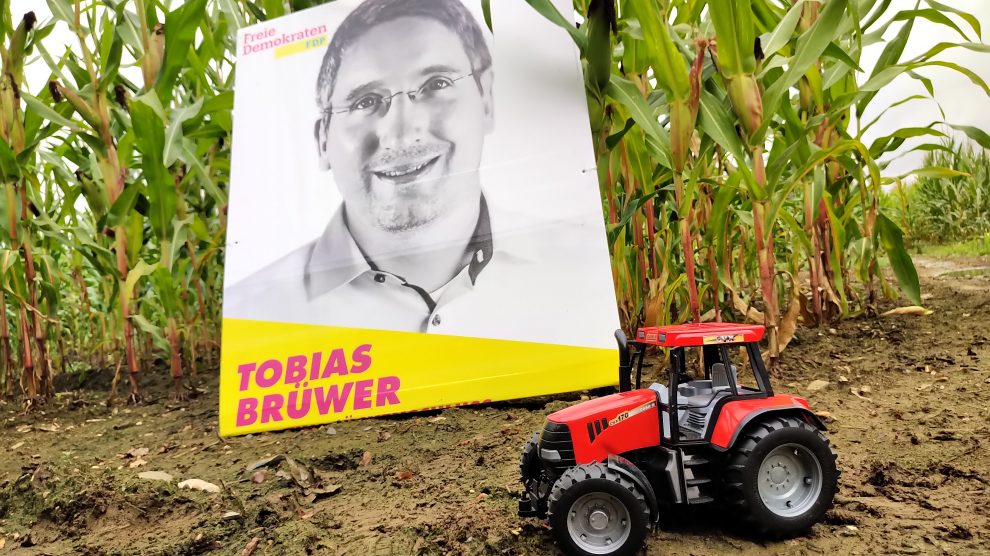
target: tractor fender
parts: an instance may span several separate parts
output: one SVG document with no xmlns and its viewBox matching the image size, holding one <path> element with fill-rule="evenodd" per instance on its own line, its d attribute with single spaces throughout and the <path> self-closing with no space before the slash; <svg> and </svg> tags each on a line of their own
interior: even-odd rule
<svg viewBox="0 0 990 556">
<path fill-rule="evenodd" d="M 710 440 L 713 446 L 720 451 L 725 451 L 734 445 L 742 431 L 757 418 L 768 415 L 794 415 L 808 422 L 823 432 L 828 431 L 821 419 L 808 408 L 806 401 L 802 398 L 784 394 L 761 400 L 750 400 L 728 403 L 722 408 Z"/>
<path fill-rule="evenodd" d="M 608 468 L 620 474 L 638 486 L 645 496 L 650 512 L 651 520 L 651 524 L 655 527 L 659 520 L 659 507 L 654 490 L 645 474 L 632 462 L 620 456 L 614 455 L 610 455 L 607 460 L 606 464 Z"/>
</svg>

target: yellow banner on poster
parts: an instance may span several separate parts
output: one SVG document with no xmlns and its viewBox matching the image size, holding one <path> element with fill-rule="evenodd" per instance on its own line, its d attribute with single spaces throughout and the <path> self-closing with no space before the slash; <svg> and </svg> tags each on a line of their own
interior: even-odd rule
<svg viewBox="0 0 990 556">
<path fill-rule="evenodd" d="M 220 434 L 228 436 L 443 407 L 450 407 L 584 389 L 616 384 L 617 350 L 427 334 L 229 319 L 223 321 L 220 399 Z"/>
</svg>

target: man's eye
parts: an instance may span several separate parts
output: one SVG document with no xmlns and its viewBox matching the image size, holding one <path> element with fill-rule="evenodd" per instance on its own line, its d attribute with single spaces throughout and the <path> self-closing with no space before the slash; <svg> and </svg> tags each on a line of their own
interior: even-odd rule
<svg viewBox="0 0 990 556">
<path fill-rule="evenodd" d="M 436 91 L 444 89 L 449 87 L 452 85 L 452 81 L 450 79 L 443 77 L 434 77 L 427 81 L 425 85 L 424 89 L 432 91 Z"/>
<path fill-rule="evenodd" d="M 376 95 L 368 95 L 358 99 L 358 100 L 351 105 L 351 110 L 363 111 L 367 111 L 375 109 L 381 101 L 380 97 Z"/>
</svg>

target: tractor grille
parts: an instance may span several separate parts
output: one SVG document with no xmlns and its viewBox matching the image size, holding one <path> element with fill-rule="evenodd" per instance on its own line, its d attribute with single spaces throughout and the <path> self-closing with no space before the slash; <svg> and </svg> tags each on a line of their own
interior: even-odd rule
<svg viewBox="0 0 990 556">
<path fill-rule="evenodd" d="M 557 451 L 561 457 L 560 463 L 550 463 L 544 461 L 544 465 L 552 475 L 557 476 L 561 474 L 566 469 L 575 465 L 575 460 L 573 444 L 570 432 L 566 424 L 561 424 L 547 421 L 540 437 L 540 449 Z"/>
<path fill-rule="evenodd" d="M 698 413 L 689 410 L 687 417 L 687 423 L 689 427 L 694 429 L 700 432 L 704 429 L 705 421 L 705 413 Z"/>
</svg>

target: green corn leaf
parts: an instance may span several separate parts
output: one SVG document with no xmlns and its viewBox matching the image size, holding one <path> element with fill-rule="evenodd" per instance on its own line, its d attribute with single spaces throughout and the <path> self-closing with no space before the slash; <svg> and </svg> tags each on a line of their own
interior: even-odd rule
<svg viewBox="0 0 990 556">
<path fill-rule="evenodd" d="M 720 100 L 706 90 L 702 90 L 699 108 L 699 120 L 700 128 L 718 144 L 735 158 L 740 163 L 745 160 L 744 146 L 735 128 L 735 120 L 726 108 L 728 100 Z"/>
<path fill-rule="evenodd" d="M 859 72 L 863 71 L 859 64 L 854 60 L 852 56 L 834 42 L 831 42 L 826 48 L 822 56 L 836 59 L 846 66 Z"/>
<path fill-rule="evenodd" d="M 181 159 L 193 169 L 202 181 L 203 188 L 207 193 L 218 205 L 222 206 L 227 204 L 227 194 L 219 188 L 213 180 L 209 172 L 202 162 L 201 157 L 196 154 L 194 145 L 186 138 L 183 142 L 183 148 L 180 155 Z"/>
<path fill-rule="evenodd" d="M 950 127 L 966 134 L 971 139 L 985 149 L 990 149 L 990 134 L 979 128 L 971 126 L 948 123 L 946 124 Z"/>
<path fill-rule="evenodd" d="M 915 169 L 906 173 L 897 176 L 896 180 L 902 180 L 910 176 L 914 176 L 918 178 L 948 178 L 970 176 L 971 174 L 950 168 L 942 167 L 935 167 L 930 166 Z"/>
<path fill-rule="evenodd" d="M 53 16 L 69 25 L 72 29 L 75 23 L 75 16 L 73 7 L 69 0 L 47 0 L 47 3 Z"/>
<path fill-rule="evenodd" d="M 847 10 L 848 0 L 830 0 L 825 6 L 819 17 L 808 31 L 799 37 L 794 56 L 790 60 L 788 68 L 783 75 L 768 88 L 764 97 L 764 126 L 768 124 L 770 120 L 777 111 L 778 106 L 790 87 L 794 86 L 812 65 L 818 60 L 835 38 L 835 34 Z"/>
<path fill-rule="evenodd" d="M 204 15 L 206 0 L 193 0 L 185 3 L 167 15 L 165 25 L 168 30 L 165 37 L 164 55 L 160 72 L 155 83 L 155 88 L 164 104 L 168 104 L 172 97 L 172 91 L 177 77 L 180 71 L 187 63 L 187 54 L 194 38 L 200 21 Z"/>
<path fill-rule="evenodd" d="M 903 293 L 916 305 L 921 305 L 920 283 L 916 269 L 910 256 L 905 247 L 903 240 L 903 234 L 900 228 L 883 213 L 879 212 L 877 216 L 876 229 L 881 244 L 888 257 L 889 261 Z"/>
<path fill-rule="evenodd" d="M 131 102 L 131 113 L 134 130 L 135 145 L 142 155 L 142 171 L 147 184 L 147 189 L 150 205 L 150 220 L 159 240 L 167 240 L 169 236 L 169 225 L 176 209 L 176 191 L 170 175 L 164 165 L 165 135 L 164 124 L 152 108 L 143 102 Z"/>
<path fill-rule="evenodd" d="M 20 178 L 21 174 L 20 166 L 18 165 L 15 154 L 6 141 L 0 138 L 0 175 L 2 175 L 3 181 L 14 181 Z"/>
<path fill-rule="evenodd" d="M 640 25 L 652 60 L 651 65 L 658 83 L 663 89 L 670 102 L 687 100 L 690 93 L 689 75 L 685 60 L 675 44 L 669 26 L 661 13 L 657 12 L 651 0 L 632 0 L 629 5 L 634 7 Z"/>
<path fill-rule="evenodd" d="M 166 351 L 170 351 L 170 345 L 164 336 L 162 328 L 153 324 L 144 316 L 140 314 L 133 314 L 129 316 L 139 329 L 150 336 L 154 344 L 161 350 Z"/>
<path fill-rule="evenodd" d="M 526 0 L 527 3 L 548 20 L 566 30 L 583 53 L 587 47 L 587 37 L 584 31 L 576 28 L 572 22 L 562 16 L 550 0 Z"/>
<path fill-rule="evenodd" d="M 124 190 L 111 207 L 107 213 L 106 226 L 112 228 L 126 223 L 135 206 L 140 188 L 138 184 L 131 183 L 126 185 Z"/>
<path fill-rule="evenodd" d="M 969 13 L 945 4 L 932 0 L 925 0 L 931 7 L 940 12 L 947 12 L 956 14 L 970 24 L 978 38 L 982 38 L 981 31 L 981 25 L 978 18 Z"/>
<path fill-rule="evenodd" d="M 264 10 L 268 19 L 276 18 L 285 15 L 285 10 L 283 0 L 263 0 Z"/>
<path fill-rule="evenodd" d="M 768 58 L 779 50 L 789 42 L 797 26 L 806 1 L 817 1 L 815 0 L 800 0 L 793 5 L 779 22 L 772 32 L 761 37 L 761 44 L 765 57 Z"/>
<path fill-rule="evenodd" d="M 122 296 L 127 299 L 132 298 L 134 289 L 140 279 L 153 273 L 158 267 L 157 263 L 149 265 L 143 260 L 139 260 L 135 266 L 128 271 L 128 274 L 122 289 Z"/>
<path fill-rule="evenodd" d="M 755 70 L 755 57 L 754 53 L 755 35 L 754 18 L 750 0 L 708 0 L 710 16 L 715 28 L 718 45 L 719 62 L 722 74 L 726 76 L 733 76 L 743 74 L 752 74 Z"/>
<path fill-rule="evenodd" d="M 887 11 L 892 1 L 893 0 L 883 0 L 882 4 L 876 9 L 862 25 L 861 27 L 864 32 L 881 18 Z M 869 11 L 867 8 L 865 11 Z"/>
<path fill-rule="evenodd" d="M 654 154 L 658 157 L 658 161 L 666 167 L 671 169 L 672 165 L 670 154 L 670 139 L 666 131 L 660 125 L 655 115 L 649 108 L 639 89 L 632 83 L 618 76 L 613 74 L 606 89 L 607 94 L 618 101 L 629 111 L 631 116 L 635 121 L 647 134 L 647 145 L 650 146 L 652 138 L 654 147 Z"/>
<path fill-rule="evenodd" d="M 493 31 L 492 19 L 491 12 L 491 0 L 481 0 L 481 3 L 483 15 L 487 28 L 488 26 L 489 31 Z"/>
</svg>

